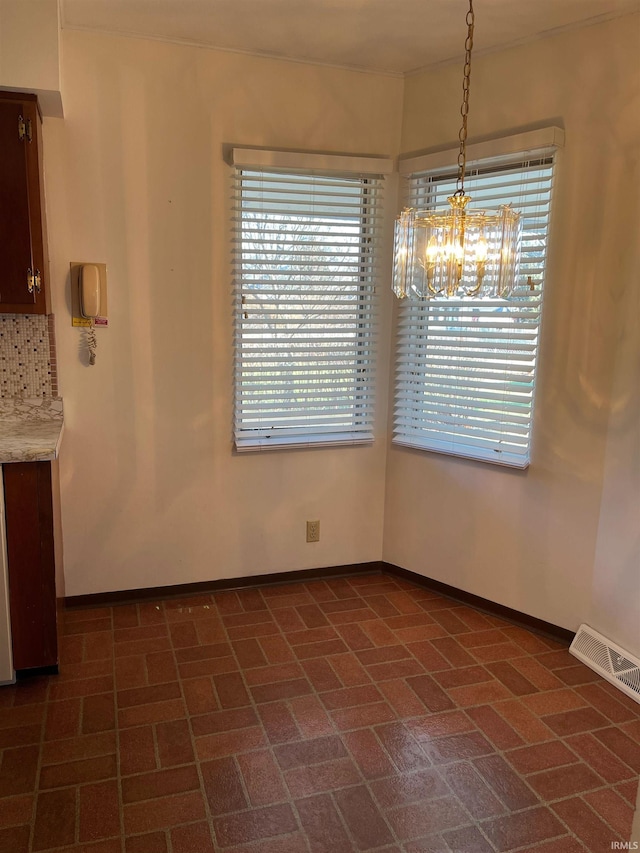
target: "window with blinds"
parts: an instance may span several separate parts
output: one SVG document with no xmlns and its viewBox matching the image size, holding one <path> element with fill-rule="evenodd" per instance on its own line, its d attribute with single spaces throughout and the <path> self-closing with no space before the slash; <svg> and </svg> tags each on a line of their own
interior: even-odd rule
<svg viewBox="0 0 640 853">
<path fill-rule="evenodd" d="M 383 177 L 239 168 L 235 170 L 235 441 L 238 451 L 279 447 L 367 443 L 373 441 L 376 321 L 376 286 Z"/>
<path fill-rule="evenodd" d="M 400 303 L 397 340 L 394 428 L 394 443 L 521 468 L 529 465 L 533 407 L 553 171 L 552 156 L 542 156 L 538 159 L 476 168 L 465 179 L 465 188 L 472 199 L 469 208 L 491 208 L 510 203 L 523 215 L 522 254 L 518 284 L 509 300 L 470 297 L 416 302 L 407 300 Z M 455 172 L 409 175 L 407 205 L 418 208 L 447 209 L 447 197 L 455 191 Z"/>
</svg>

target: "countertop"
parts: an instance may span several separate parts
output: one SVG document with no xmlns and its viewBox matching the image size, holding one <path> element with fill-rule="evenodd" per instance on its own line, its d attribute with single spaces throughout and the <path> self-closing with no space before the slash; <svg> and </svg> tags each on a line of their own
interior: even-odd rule
<svg viewBox="0 0 640 853">
<path fill-rule="evenodd" d="M 63 429 L 63 407 L 61 398 L 13 398 L 0 400 L 0 464 L 15 462 L 50 461 L 57 457 Z"/>
</svg>

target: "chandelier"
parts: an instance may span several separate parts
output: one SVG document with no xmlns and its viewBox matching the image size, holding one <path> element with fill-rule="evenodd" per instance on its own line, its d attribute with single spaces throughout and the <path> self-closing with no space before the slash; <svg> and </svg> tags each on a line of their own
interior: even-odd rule
<svg viewBox="0 0 640 853">
<path fill-rule="evenodd" d="M 467 210 L 471 197 L 465 194 L 466 148 L 471 62 L 474 26 L 473 0 L 469 0 L 469 9 L 466 16 L 467 32 L 463 81 L 462 120 L 459 136 L 458 170 L 455 193 L 448 198 L 449 210 L 443 211 L 408 208 L 401 212 L 395 223 L 393 290 L 398 298 L 415 298 L 422 299 L 472 296 L 509 297 L 518 274 L 521 236 L 521 216 L 508 205 L 502 205 L 496 210 Z"/>
</svg>

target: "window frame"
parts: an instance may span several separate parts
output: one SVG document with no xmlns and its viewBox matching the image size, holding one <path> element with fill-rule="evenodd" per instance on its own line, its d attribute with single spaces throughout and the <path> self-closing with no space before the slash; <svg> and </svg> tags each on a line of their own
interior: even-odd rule
<svg viewBox="0 0 640 853">
<path fill-rule="evenodd" d="M 549 212 L 546 219 L 544 235 L 544 251 L 533 360 L 531 398 L 526 426 L 528 431 L 525 450 L 516 452 L 490 451 L 487 444 L 469 448 L 469 434 L 476 440 L 473 431 L 477 426 L 481 441 L 487 442 L 479 422 L 482 418 L 498 420 L 503 424 L 510 418 L 508 406 L 500 411 L 496 402 L 489 407 L 496 415 L 465 400 L 483 391 L 481 382 L 468 392 L 458 387 L 450 402 L 442 403 L 442 414 L 437 414 L 440 403 L 431 391 L 431 398 L 422 398 L 412 410 L 411 391 L 407 382 L 403 387 L 401 366 L 403 349 L 410 351 L 413 342 L 427 336 L 442 300 L 425 300 L 422 309 L 414 307 L 411 320 L 411 305 L 399 304 L 395 334 L 392 444 L 424 452 L 442 454 L 517 469 L 525 469 L 530 466 L 535 418 L 536 383 L 539 370 L 540 345 L 549 241 L 552 225 L 551 211 L 558 150 L 563 144 L 563 133 L 557 127 L 472 146 L 468 173 L 505 175 L 510 171 L 524 171 L 524 164 L 550 160 Z M 411 206 L 423 206 L 437 181 L 455 179 L 455 151 L 413 158 L 400 163 L 400 171 L 408 181 L 405 199 L 414 183 Z M 429 360 L 438 357 L 437 344 L 430 350 L 414 356 L 416 368 L 413 374 L 425 383 L 433 369 L 425 366 Z M 461 299 L 457 335 L 452 331 L 451 337 L 464 343 L 465 308 L 471 308 Z M 471 369 L 456 365 L 457 379 L 442 385 L 444 397 L 467 372 L 471 375 Z M 435 425 L 439 420 L 445 424 L 447 439 L 437 442 Z M 468 417 L 467 411 L 475 419 L 471 427 L 459 427 L 455 419 Z M 447 348 L 455 350 L 456 344 L 442 343 L 440 356 L 446 358 Z M 546 143 L 533 150 L 524 150 L 526 142 L 532 141 Z M 504 378 L 513 369 L 511 360 L 504 370 Z M 484 351 L 490 352 L 489 345 L 483 341 Z M 414 344 L 412 348 L 418 352 L 421 347 Z M 414 425 L 408 423 L 413 413 Z M 414 199 L 420 196 L 420 201 L 417 205 Z"/>
<path fill-rule="evenodd" d="M 376 323 L 381 269 L 381 227 L 383 219 L 384 176 L 391 172 L 391 159 L 308 154 L 245 149 L 233 149 L 236 214 L 235 230 L 236 252 L 234 267 L 234 441 L 237 452 L 316 447 L 372 444 L 376 385 L 377 339 Z M 250 361 L 243 346 L 249 326 L 243 298 L 249 281 L 243 261 L 243 251 L 247 241 L 243 236 L 243 175 L 259 173 L 274 179 L 281 174 L 284 183 L 293 178 L 308 179 L 311 188 L 314 180 L 326 180 L 335 188 L 343 181 L 359 181 L 360 191 L 356 197 L 362 211 L 359 222 L 358 255 L 354 260 L 359 282 L 356 288 L 349 289 L 351 279 L 347 272 L 345 294 L 355 296 L 354 348 L 345 347 L 348 356 L 355 359 L 353 384 L 345 396 L 351 395 L 353 402 L 345 407 L 336 407 L 336 417 L 351 417 L 350 425 L 338 424 L 333 431 L 322 427 L 322 419 L 317 414 L 326 404 L 322 399 L 322 392 L 330 394 L 331 353 L 325 354 L 328 366 L 320 367 L 321 390 L 312 389 L 309 411 L 319 419 L 305 428 L 303 413 L 297 419 L 294 414 L 287 428 L 274 417 L 275 426 L 255 426 L 261 411 L 255 408 L 254 426 L 249 423 L 243 371 Z M 265 390 L 267 415 L 278 404 L 269 402 L 269 380 L 258 375 Z M 332 293 L 321 293 L 322 282 L 317 280 L 318 301 L 326 307 Z M 299 264 L 300 292 L 304 290 L 304 264 L 296 259 L 291 265 Z M 254 354 L 267 345 L 258 334 Z M 304 399 L 304 390 L 312 387 L 304 378 L 298 385 Z M 295 238 L 288 238 L 284 227 L 284 246 L 295 246 Z M 363 204 L 370 186 L 374 190 L 370 205 Z M 276 340 L 276 347 L 283 347 L 287 330 L 284 326 L 281 341 Z M 326 280 L 335 284 L 335 292 L 339 293 L 337 281 L 328 275 Z M 348 314 L 350 301 L 346 299 L 343 310 Z M 290 278 L 282 277 L 283 282 L 295 280 L 293 271 Z M 300 309 L 304 310 L 303 296 L 299 296 Z M 287 377 L 284 368 L 279 376 Z M 337 361 L 341 352 L 335 349 Z M 268 209 L 263 221 L 268 222 Z M 336 230 L 336 241 L 341 238 Z M 280 313 L 284 318 L 285 308 Z"/>
</svg>

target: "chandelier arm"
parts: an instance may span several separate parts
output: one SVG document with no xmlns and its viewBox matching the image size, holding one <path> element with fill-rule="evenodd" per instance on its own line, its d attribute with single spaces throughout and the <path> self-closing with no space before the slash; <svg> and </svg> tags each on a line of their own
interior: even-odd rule
<svg viewBox="0 0 640 853">
<path fill-rule="evenodd" d="M 466 16 L 468 30 L 465 42 L 465 58 L 463 76 L 463 98 L 460 111 L 462 118 L 462 123 L 459 133 L 460 150 L 458 156 L 458 172 L 455 195 L 464 196 L 464 181 L 466 169 L 466 154 L 467 124 L 469 109 L 469 100 L 471 65 L 471 60 L 475 19 L 475 14 L 473 8 L 473 0 L 469 0 L 469 9 Z"/>
</svg>

